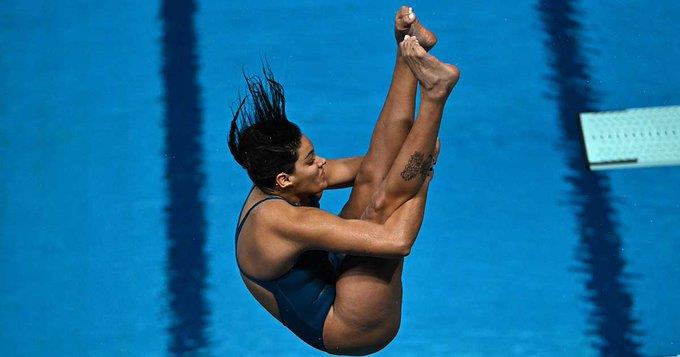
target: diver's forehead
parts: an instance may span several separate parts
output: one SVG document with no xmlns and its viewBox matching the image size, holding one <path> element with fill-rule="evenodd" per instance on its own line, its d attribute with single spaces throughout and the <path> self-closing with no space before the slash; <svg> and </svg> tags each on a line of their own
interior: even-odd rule
<svg viewBox="0 0 680 357">
<path fill-rule="evenodd" d="M 300 146 L 301 149 L 309 149 L 313 148 L 313 145 L 311 141 L 308 137 L 303 134 L 301 137 L 301 141 Z"/>
<path fill-rule="evenodd" d="M 298 160 L 303 161 L 309 159 L 309 157 L 313 155 L 314 149 L 314 148 L 311 142 L 306 136 L 302 135 L 301 137 L 300 146 L 298 150 Z"/>
</svg>

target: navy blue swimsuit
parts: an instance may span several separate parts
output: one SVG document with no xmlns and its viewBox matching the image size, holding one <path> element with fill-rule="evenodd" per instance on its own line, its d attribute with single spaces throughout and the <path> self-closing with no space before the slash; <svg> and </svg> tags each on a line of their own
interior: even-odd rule
<svg viewBox="0 0 680 357">
<path fill-rule="evenodd" d="M 300 255 L 291 269 L 278 278 L 265 280 L 253 278 L 244 272 L 238 263 L 238 257 L 235 258 L 242 274 L 255 283 L 273 294 L 277 303 L 282 323 L 301 339 L 315 348 L 326 351 L 323 341 L 323 327 L 326 316 L 335 299 L 335 284 L 340 262 L 339 255 L 325 251 L 307 251 Z M 273 199 L 283 199 L 276 196 L 270 196 L 259 201 L 252 206 L 245 215 L 241 223 L 237 225 L 235 240 L 237 244 L 239 234 L 244 223 L 253 209 L 263 202 Z"/>
</svg>

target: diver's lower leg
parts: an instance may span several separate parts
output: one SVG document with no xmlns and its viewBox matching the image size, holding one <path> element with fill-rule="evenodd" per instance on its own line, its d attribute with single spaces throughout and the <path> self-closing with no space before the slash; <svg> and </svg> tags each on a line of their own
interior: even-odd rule
<svg viewBox="0 0 680 357">
<path fill-rule="evenodd" d="M 405 60 L 421 85 L 421 101 L 418 117 L 402 146 L 387 175 L 372 198 L 362 217 L 378 223 L 384 222 L 395 209 L 417 193 L 424 179 L 429 173 L 433 162 L 434 152 L 444 107 L 449 95 L 459 78 L 459 73 L 456 67 L 442 63 L 434 57 L 426 53 L 413 37 L 407 37 L 401 46 Z"/>
</svg>

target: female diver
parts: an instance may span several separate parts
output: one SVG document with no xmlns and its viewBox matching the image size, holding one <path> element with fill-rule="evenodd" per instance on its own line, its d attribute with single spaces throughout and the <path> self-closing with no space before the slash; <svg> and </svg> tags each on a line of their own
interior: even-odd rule
<svg viewBox="0 0 680 357">
<path fill-rule="evenodd" d="M 418 22 L 411 8 L 403 6 L 395 15 L 395 35 L 397 42 L 397 57 L 389 92 L 373 132 L 366 157 L 327 160 L 317 155 L 311 142 L 286 116 L 283 88 L 266 69 L 264 80 L 255 76 L 246 79 L 251 103 L 247 106 L 245 97 L 235 112 L 229 132 L 229 148 L 236 161 L 246 170 L 254 185 L 246 199 L 239 217 L 236 233 L 236 259 L 245 285 L 259 303 L 300 338 L 312 346 L 328 353 L 360 355 L 376 352 L 384 347 L 395 337 L 400 325 L 402 293 L 401 275 L 404 257 L 408 255 L 421 225 L 432 166 L 438 153 L 438 133 L 445 103 L 459 76 L 458 68 L 441 62 L 426 52 L 437 42 L 435 35 Z M 338 216 L 325 212 L 317 207 L 323 189 L 353 186 L 349 200 Z M 419 82 L 421 97 L 418 119 L 414 121 L 415 98 Z"/>
</svg>

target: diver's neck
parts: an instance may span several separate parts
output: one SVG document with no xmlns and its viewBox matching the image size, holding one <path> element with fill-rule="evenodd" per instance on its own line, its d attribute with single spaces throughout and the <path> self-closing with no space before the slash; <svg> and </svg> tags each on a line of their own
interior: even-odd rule
<svg viewBox="0 0 680 357">
<path fill-rule="evenodd" d="M 301 206 L 305 205 L 305 201 L 306 201 L 304 198 L 289 192 L 274 191 L 272 194 L 280 197 L 287 201 L 290 204 L 296 206 Z"/>
<path fill-rule="evenodd" d="M 311 196 L 299 194 L 292 192 L 283 191 L 279 190 L 269 190 L 265 191 L 258 188 L 256 189 L 264 195 L 277 196 L 283 199 L 293 206 L 312 206 L 316 207 L 318 205 L 318 201 L 320 197 L 320 194 Z"/>
<path fill-rule="evenodd" d="M 283 191 L 279 190 L 272 190 L 269 192 L 262 192 L 266 195 L 270 195 L 277 196 L 283 199 L 293 206 L 306 206 L 311 202 L 309 198 L 290 192 Z"/>
</svg>

